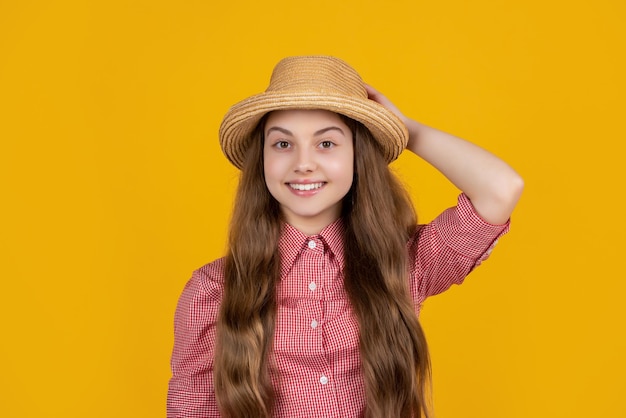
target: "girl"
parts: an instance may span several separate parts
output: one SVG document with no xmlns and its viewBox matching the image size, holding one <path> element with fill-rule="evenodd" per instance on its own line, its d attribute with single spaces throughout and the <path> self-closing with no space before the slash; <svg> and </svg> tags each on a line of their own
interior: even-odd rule
<svg viewBox="0 0 626 418">
<path fill-rule="evenodd" d="M 508 230 L 508 220 L 522 191 L 522 180 L 507 164 L 479 147 L 409 119 L 379 92 L 364 84 L 358 74 L 343 61 L 328 56 L 284 58 L 275 68 L 267 91 L 234 105 L 225 116 L 220 129 L 220 142 L 225 155 L 241 172 L 226 256 L 195 271 L 179 301 L 175 318 L 175 340 L 168 397 L 168 417 L 430 417 L 427 393 L 430 376 L 428 349 L 417 317 L 423 300 L 463 281 L 464 277 L 489 255 L 498 238 Z M 418 226 L 409 197 L 387 167 L 406 148 L 434 166 L 462 191 L 456 207 L 447 210 L 429 224 Z"/>
</svg>

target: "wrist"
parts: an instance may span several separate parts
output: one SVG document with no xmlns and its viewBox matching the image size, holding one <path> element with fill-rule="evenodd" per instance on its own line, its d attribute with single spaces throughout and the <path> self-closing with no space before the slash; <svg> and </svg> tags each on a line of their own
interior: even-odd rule
<svg viewBox="0 0 626 418">
<path fill-rule="evenodd" d="M 407 149 L 417 154 L 417 149 L 419 137 L 421 132 L 423 131 L 424 125 L 412 119 L 407 118 L 405 121 L 405 125 L 407 129 L 409 136 L 407 145 Z"/>
</svg>

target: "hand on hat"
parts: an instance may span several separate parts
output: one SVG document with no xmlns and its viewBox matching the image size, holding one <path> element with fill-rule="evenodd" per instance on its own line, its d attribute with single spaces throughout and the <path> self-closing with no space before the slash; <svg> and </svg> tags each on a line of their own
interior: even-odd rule
<svg viewBox="0 0 626 418">
<path fill-rule="evenodd" d="M 374 101 L 378 103 L 386 108 L 400 118 L 402 122 L 406 125 L 408 121 L 408 119 L 388 98 L 371 86 L 365 83 L 365 86 L 369 99 Z"/>
<path fill-rule="evenodd" d="M 368 84 L 365 84 L 365 86 L 369 99 L 378 103 L 386 108 L 397 116 L 407 128 L 409 133 L 407 148 L 416 153 L 414 146 L 417 135 L 413 126 L 417 123 L 404 115 L 387 97 Z"/>
<path fill-rule="evenodd" d="M 493 224 L 502 224 L 508 219 L 520 196 L 523 186 L 523 181 L 511 167 L 494 155 L 483 149 L 465 140 L 431 127 L 422 124 L 403 115 L 395 105 L 386 97 L 371 86 L 366 85 L 368 98 L 380 104 L 400 118 L 407 128 L 410 135 L 406 149 L 410 150 L 435 167 L 457 187 L 467 195 L 480 216 L 486 221 Z"/>
</svg>

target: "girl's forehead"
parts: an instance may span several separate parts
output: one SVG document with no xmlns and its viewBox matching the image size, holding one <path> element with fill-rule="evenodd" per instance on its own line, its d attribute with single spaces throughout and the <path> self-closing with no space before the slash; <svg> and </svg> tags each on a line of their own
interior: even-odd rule
<svg viewBox="0 0 626 418">
<path fill-rule="evenodd" d="M 290 122 L 294 123 L 305 122 L 342 122 L 341 118 L 338 114 L 331 111 L 320 109 L 286 109 L 284 110 L 278 110 L 268 113 L 266 120 L 266 124 L 273 123 L 286 123 Z"/>
<path fill-rule="evenodd" d="M 335 128 L 345 136 L 352 135 L 352 128 L 346 123 L 345 118 L 336 113 L 325 110 L 312 110 L 291 109 L 285 110 L 273 111 L 267 115 L 263 128 L 264 134 L 268 135 L 275 130 L 283 133 L 308 135 L 315 132 L 326 131 L 330 128 Z"/>
</svg>

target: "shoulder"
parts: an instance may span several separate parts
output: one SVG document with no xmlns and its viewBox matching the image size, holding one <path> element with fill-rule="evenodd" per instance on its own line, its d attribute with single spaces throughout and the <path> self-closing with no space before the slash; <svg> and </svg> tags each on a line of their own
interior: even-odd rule
<svg viewBox="0 0 626 418">
<path fill-rule="evenodd" d="M 224 275 L 225 257 L 221 257 L 201 267 L 193 272 L 193 275 L 203 282 L 214 282 L 223 284 L 224 280 Z"/>
<path fill-rule="evenodd" d="M 434 253 L 447 248 L 471 258 L 477 258 L 500 237 L 509 231 L 510 222 L 500 225 L 491 224 L 482 219 L 475 209 L 466 195 L 462 194 L 458 197 L 457 205 L 448 209 L 443 212 L 429 224 L 420 226 L 416 231 L 409 242 L 409 247 L 427 243 L 427 247 Z"/>
<path fill-rule="evenodd" d="M 509 223 L 501 225 L 493 225 L 486 222 L 477 214 L 467 196 L 461 194 L 455 207 L 447 209 L 429 224 L 418 227 L 408 244 L 411 270 L 411 292 L 418 304 L 430 296 L 435 295 L 444 291 L 454 284 L 461 284 L 466 276 L 477 266 L 488 258 L 499 237 L 508 231 Z"/>
<path fill-rule="evenodd" d="M 187 282 L 179 298 L 176 313 L 176 329 L 185 329 L 192 328 L 200 324 L 214 323 L 216 319 L 223 295 L 223 289 L 224 277 L 223 273 L 224 259 L 220 258 L 194 271 L 191 277 Z"/>
<path fill-rule="evenodd" d="M 224 272 L 225 258 L 223 257 L 211 262 L 193 271 L 191 278 L 187 283 L 185 287 L 185 293 L 200 293 L 205 295 L 210 298 L 220 300 L 222 295 L 224 284 Z"/>
</svg>

